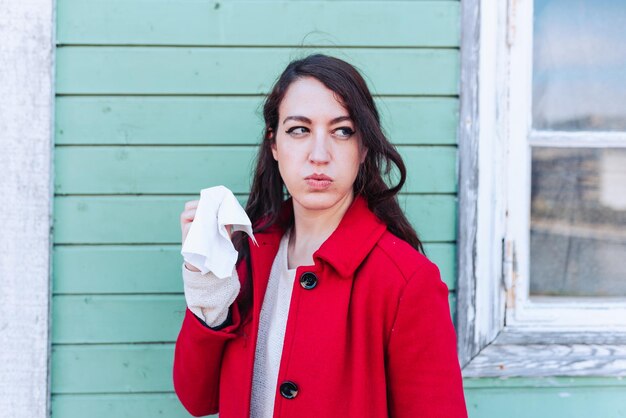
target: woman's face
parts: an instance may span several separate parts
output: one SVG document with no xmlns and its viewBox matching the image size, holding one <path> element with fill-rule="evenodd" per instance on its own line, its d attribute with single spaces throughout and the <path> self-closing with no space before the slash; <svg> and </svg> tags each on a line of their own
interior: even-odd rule
<svg viewBox="0 0 626 418">
<path fill-rule="evenodd" d="M 288 191 L 293 198 L 293 204 L 307 210 L 323 210 L 333 208 L 353 198 L 353 184 L 356 178 L 360 164 L 364 161 L 367 150 L 362 146 L 360 136 L 355 132 L 356 128 L 347 111 L 332 91 L 317 79 L 310 77 L 306 77 L 293 82 L 288 89 L 279 107 L 279 119 L 274 143 L 272 147 L 273 158 L 278 162 L 279 171 Z"/>
</svg>

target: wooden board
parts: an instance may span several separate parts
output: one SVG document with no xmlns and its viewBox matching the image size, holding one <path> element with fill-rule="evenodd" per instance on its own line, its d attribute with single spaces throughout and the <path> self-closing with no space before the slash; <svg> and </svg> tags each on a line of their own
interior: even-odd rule
<svg viewBox="0 0 626 418">
<path fill-rule="evenodd" d="M 234 193 L 248 193 L 258 147 L 246 146 L 161 146 L 157 147 L 141 146 L 126 147 L 116 146 L 56 147 L 55 154 L 56 173 L 55 178 L 55 192 L 57 194 L 198 194 L 201 189 L 219 184 L 227 184 Z M 403 191 L 407 193 L 454 193 L 456 189 L 456 146 L 400 146 L 399 150 L 407 167 L 408 176 Z"/>
<path fill-rule="evenodd" d="M 263 125 L 262 110 L 263 96 L 106 96 L 58 96 L 56 100 L 55 129 L 55 144 L 60 145 L 88 144 L 133 145 L 151 144 L 158 145 L 232 145 L 241 144 L 250 145 L 260 143 Z M 458 114 L 458 99 L 454 97 L 411 97 L 377 96 L 375 100 L 387 136 L 394 144 L 455 144 Z"/>
<path fill-rule="evenodd" d="M 173 392 L 172 376 L 173 354 L 174 343 L 165 344 L 126 344 L 116 345 L 112 344 L 96 345 L 57 345 L 52 347 L 52 394 L 67 393 L 118 393 L 141 392 Z"/>
<path fill-rule="evenodd" d="M 51 417 L 76 418 L 83 418 L 87 410 L 90 418 L 153 418 L 157 417 L 174 418 L 189 418 L 190 414 L 186 411 L 174 393 L 166 392 L 167 393 L 117 394 L 62 394 L 52 395 L 51 404 Z M 219 415 L 210 415 L 209 418 L 217 418 Z"/>
<path fill-rule="evenodd" d="M 146 0 L 105 1 L 59 0 L 57 6 L 58 24 L 57 43 L 63 45 L 69 44 L 178 45 L 254 45 L 299 46 L 303 45 L 348 46 L 419 46 L 458 47 L 460 35 L 459 1 L 400 1 L 370 2 L 365 6 L 360 1 L 344 1 L 338 2 L 316 1 L 297 2 L 287 1 L 192 1 L 182 2 Z M 258 30 L 260 25 L 274 30 Z M 180 30 L 183 21 L 185 30 Z M 365 23 L 367 30 L 362 30 Z"/>
<path fill-rule="evenodd" d="M 182 256 L 180 254 L 181 245 L 56 245 L 53 251 L 53 295 L 88 294 L 144 294 L 183 293 L 181 273 Z M 452 291 L 455 287 L 455 245 L 451 243 L 429 243 L 425 245 L 426 254 L 440 269 L 442 278 Z"/>
<path fill-rule="evenodd" d="M 198 196 L 57 196 L 54 203 L 54 244 L 179 244 L 181 240 L 180 222 L 179 217 L 186 201 L 196 199 Z M 423 240 L 427 242 L 454 242 L 456 234 L 456 199 L 454 195 L 440 195 L 425 194 L 421 195 L 400 195 L 400 203 Z"/>
<path fill-rule="evenodd" d="M 472 390 L 466 391 L 467 404 L 470 417 L 483 418 L 500 418 L 504 416 L 508 418 L 549 417 L 583 418 L 596 417 L 618 417 L 626 415 L 626 387 L 583 387 L 529 387 L 510 389 L 496 389 Z"/>
<path fill-rule="evenodd" d="M 155 295 L 143 294 L 139 295 L 72 295 L 54 296 L 52 317 L 54 326 L 51 340 L 55 344 L 72 344 L 163 342 L 174 342 L 184 316 L 186 304 L 183 294 L 169 295 Z M 179 277 L 171 278 L 176 281 L 183 280 Z"/>
<path fill-rule="evenodd" d="M 309 51 L 272 47 L 259 48 L 241 47 L 236 48 L 214 47 L 156 47 L 74 46 L 70 47 L 58 47 L 56 51 L 56 84 L 57 94 L 185 94 L 194 95 L 217 94 L 239 95 L 266 94 L 276 78 L 291 60 L 316 52 L 328 53 L 348 61 L 362 70 L 373 94 L 390 95 L 458 95 L 459 56 L 458 49 L 351 48 L 345 50 L 335 49 L 317 49 Z"/>
<path fill-rule="evenodd" d="M 81 344 L 154 343 L 175 342 L 184 316 L 186 304 L 183 295 L 144 295 L 70 295 L 54 296 L 52 318 L 54 324 L 52 337 L 52 341 L 59 350 L 67 344 Z M 455 296 L 451 292 L 449 301 L 452 310 L 455 305 Z"/>
</svg>

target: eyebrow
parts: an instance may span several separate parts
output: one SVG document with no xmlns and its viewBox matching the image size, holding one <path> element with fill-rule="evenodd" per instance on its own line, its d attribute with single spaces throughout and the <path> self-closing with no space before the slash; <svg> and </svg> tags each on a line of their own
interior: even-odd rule
<svg viewBox="0 0 626 418">
<path fill-rule="evenodd" d="M 310 119 L 304 116 L 294 115 L 296 116 L 289 116 L 284 119 L 283 123 L 284 125 L 287 121 L 292 120 L 303 122 L 310 124 L 312 123 Z M 352 119 L 348 116 L 340 116 L 331 120 L 330 123 L 333 124 L 346 120 L 350 120 Z"/>
</svg>

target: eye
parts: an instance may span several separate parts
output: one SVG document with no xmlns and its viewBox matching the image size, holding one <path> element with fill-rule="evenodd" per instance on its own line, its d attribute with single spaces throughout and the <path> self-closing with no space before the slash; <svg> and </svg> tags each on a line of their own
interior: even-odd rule
<svg viewBox="0 0 626 418">
<path fill-rule="evenodd" d="M 338 133 L 337 137 L 338 136 L 341 138 L 349 138 L 356 132 L 349 127 L 340 127 L 335 130 L 336 133 Z"/>
<path fill-rule="evenodd" d="M 296 137 L 301 136 L 305 133 L 309 131 L 308 130 L 306 127 L 300 126 L 294 126 L 287 130 L 286 133 Z"/>
</svg>

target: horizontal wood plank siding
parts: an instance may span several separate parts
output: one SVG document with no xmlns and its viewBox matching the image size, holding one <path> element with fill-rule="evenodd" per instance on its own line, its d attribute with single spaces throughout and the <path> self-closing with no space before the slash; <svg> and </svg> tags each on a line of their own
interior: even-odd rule
<svg viewBox="0 0 626 418">
<path fill-rule="evenodd" d="M 208 46 L 274 46 L 329 45 L 352 46 L 455 47 L 459 45 L 459 1 L 418 1 L 401 3 L 393 1 L 370 1 L 365 5 L 360 1 L 308 1 L 304 2 L 284 1 L 168 1 L 138 0 L 110 1 L 60 0 L 57 8 L 59 27 L 57 38 L 60 45 L 88 44 L 93 45 L 185 45 Z M 280 30 L 255 30 L 261 24 L 267 28 L 280 28 Z M 111 30 L 111 21 L 116 22 L 115 30 Z M 368 30 L 358 30 L 365 24 Z M 184 31 L 180 26 L 184 21 Z"/>
<path fill-rule="evenodd" d="M 403 155 L 410 175 L 399 200 L 426 244 L 427 255 L 438 264 L 450 291 L 451 315 L 455 309 L 456 245 L 457 143 L 460 23 L 458 1 L 274 1 L 58 0 L 57 5 L 53 282 L 52 321 L 52 415 L 73 418 L 89 413 L 92 417 L 188 417 L 173 392 L 171 372 L 174 342 L 186 307 L 182 290 L 179 216 L 185 201 L 198 198 L 199 189 L 222 183 L 235 191 L 240 201 L 245 204 L 254 151 L 261 137 L 263 97 L 288 61 L 316 51 L 331 54 L 355 64 L 363 73 L 375 97 L 384 130 Z M 268 25 L 282 28 L 274 31 L 260 30 Z"/>
<path fill-rule="evenodd" d="M 626 387 L 623 381 L 611 378 L 604 378 L 597 381 L 590 381 L 591 379 L 581 378 L 570 381 L 564 378 L 547 378 L 542 381 L 517 382 L 520 386 L 514 386 L 515 382 L 509 387 L 501 388 L 498 379 L 482 379 L 485 387 L 477 388 L 472 387 L 466 383 L 466 396 L 469 414 L 470 418 L 500 418 L 504 416 L 508 418 L 543 418 L 564 417 L 571 418 L 610 417 L 619 417 L 626 416 Z"/>
<path fill-rule="evenodd" d="M 245 95 L 266 93 L 289 61 L 314 51 L 302 51 L 285 48 L 174 47 L 154 46 L 147 47 L 69 46 L 57 48 L 57 94 L 108 94 L 175 95 Z M 362 70 L 368 79 L 373 93 L 384 95 L 458 95 L 459 54 L 457 49 L 397 48 L 367 48 L 335 49 L 315 48 L 316 52 L 331 54 L 347 60 Z"/>
<path fill-rule="evenodd" d="M 262 136 L 258 129 L 262 124 L 262 96 L 176 96 L 172 97 L 154 96 L 58 96 L 57 100 L 56 145 L 248 145 L 257 144 Z M 458 99 L 453 97 L 394 96 L 375 97 L 385 131 L 395 144 L 456 145 L 456 126 L 458 119 Z"/>
<path fill-rule="evenodd" d="M 55 182 L 55 194 L 194 194 L 211 182 L 222 182 L 235 193 L 248 193 L 253 172 L 257 146 L 152 146 L 130 147 L 106 146 L 90 147 L 58 147 L 54 160 L 58 166 Z M 399 150 L 403 156 L 406 165 L 411 168 L 404 189 L 404 193 L 456 193 L 456 146 L 400 146 Z"/>
<path fill-rule="evenodd" d="M 53 320 L 59 324 L 53 329 L 52 340 L 53 344 L 88 344 L 87 348 L 95 344 L 113 344 L 167 342 L 175 340 L 185 312 L 185 302 L 183 294 L 151 295 L 146 293 L 127 295 L 56 295 L 53 299 Z M 450 302 L 453 307 L 455 300 L 453 292 L 450 296 Z M 91 391 L 96 389 L 85 387 L 84 390 Z M 63 350 L 62 346 L 56 346 L 58 351 Z M 92 366 L 100 368 L 101 364 L 96 364 Z M 164 367 L 171 363 L 166 361 Z"/>
<path fill-rule="evenodd" d="M 171 280 L 180 275 L 180 244 L 142 244 L 134 245 L 116 244 L 79 245 L 57 245 L 54 252 L 53 291 L 55 295 L 142 294 L 140 293 L 159 294 L 183 293 L 182 280 Z M 427 254 L 440 268 L 442 277 L 452 291 L 455 287 L 455 243 L 427 243 L 424 248 Z"/>
<path fill-rule="evenodd" d="M 55 219 L 56 225 L 54 243 L 71 245 L 82 244 L 180 244 L 181 235 L 178 215 L 182 212 L 185 201 L 196 198 L 196 196 L 60 196 L 55 199 Z M 400 203 L 407 213 L 408 217 L 426 242 L 454 242 L 456 231 L 455 221 L 456 207 L 456 199 L 454 195 L 414 194 L 416 195 L 400 195 Z"/>
<path fill-rule="evenodd" d="M 180 406 L 180 402 L 173 392 L 156 392 L 137 394 L 128 393 L 100 394 L 58 394 L 53 397 L 51 403 L 52 417 L 81 418 L 85 416 L 85 411 L 89 411 L 89 418 L 153 418 L 157 417 L 174 418 L 190 418 L 189 414 Z M 209 417 L 217 417 L 216 414 Z"/>
</svg>

